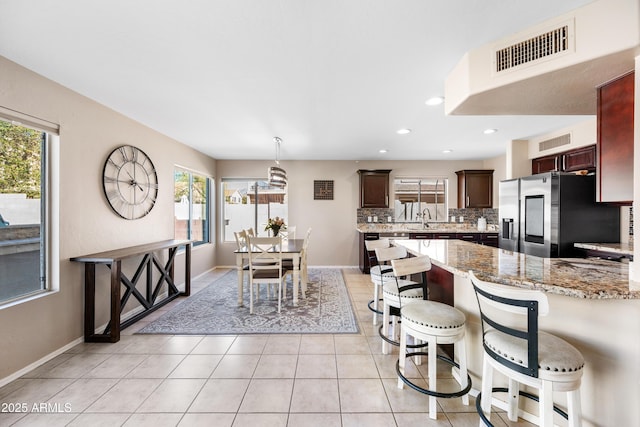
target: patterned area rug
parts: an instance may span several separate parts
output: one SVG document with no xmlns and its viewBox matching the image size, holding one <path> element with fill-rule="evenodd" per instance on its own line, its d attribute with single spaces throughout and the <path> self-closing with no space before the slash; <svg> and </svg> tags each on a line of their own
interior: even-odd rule
<svg viewBox="0 0 640 427">
<path fill-rule="evenodd" d="M 244 307 L 237 307 L 237 271 L 231 271 L 213 282 L 207 287 L 187 298 L 174 308 L 140 330 L 138 334 L 192 334 L 197 335 L 230 334 L 247 334 L 344 333 L 358 333 L 359 329 L 341 271 L 337 269 L 312 268 L 308 270 L 310 282 L 307 287 L 306 299 L 300 298 L 297 306 L 292 305 L 291 279 L 287 279 L 288 285 L 287 300 L 283 300 L 281 313 L 277 314 L 277 299 L 266 299 L 266 287 L 262 287 L 259 301 L 254 301 L 254 315 L 249 314 L 249 304 L 248 279 L 245 274 Z"/>
</svg>

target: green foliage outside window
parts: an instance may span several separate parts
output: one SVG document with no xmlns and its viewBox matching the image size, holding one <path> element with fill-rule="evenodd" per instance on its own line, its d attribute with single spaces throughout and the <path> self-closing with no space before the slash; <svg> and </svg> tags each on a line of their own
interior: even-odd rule
<svg viewBox="0 0 640 427">
<path fill-rule="evenodd" d="M 26 194 L 28 198 L 41 199 L 41 146 L 43 138 L 43 132 L 21 126 L 14 125 L 4 121 L 0 121 L 0 193 Z"/>
</svg>

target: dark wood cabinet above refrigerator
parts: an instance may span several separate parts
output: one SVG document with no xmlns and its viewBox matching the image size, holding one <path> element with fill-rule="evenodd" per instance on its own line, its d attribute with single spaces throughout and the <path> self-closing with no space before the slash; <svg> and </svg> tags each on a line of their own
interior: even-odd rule
<svg viewBox="0 0 640 427">
<path fill-rule="evenodd" d="M 567 151 L 532 159 L 532 174 L 536 174 L 550 172 L 572 172 L 581 170 L 585 170 L 592 172 L 596 170 L 596 144 Z"/>
</svg>

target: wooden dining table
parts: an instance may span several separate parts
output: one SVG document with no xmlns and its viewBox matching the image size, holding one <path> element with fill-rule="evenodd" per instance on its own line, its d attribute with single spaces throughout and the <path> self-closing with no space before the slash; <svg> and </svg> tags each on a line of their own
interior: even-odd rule
<svg viewBox="0 0 640 427">
<path fill-rule="evenodd" d="M 295 306 L 298 302 L 298 297 L 299 289 L 303 289 L 302 296 L 303 300 L 306 297 L 304 292 L 305 286 L 301 286 L 300 281 L 300 267 L 301 253 L 303 249 L 304 239 L 284 239 L 282 242 L 282 249 L 283 259 L 291 259 L 293 266 L 293 303 Z M 236 264 L 238 272 L 238 306 L 243 307 L 244 278 L 244 270 L 245 260 L 249 260 L 249 253 L 246 246 L 234 251 L 236 255 Z"/>
</svg>

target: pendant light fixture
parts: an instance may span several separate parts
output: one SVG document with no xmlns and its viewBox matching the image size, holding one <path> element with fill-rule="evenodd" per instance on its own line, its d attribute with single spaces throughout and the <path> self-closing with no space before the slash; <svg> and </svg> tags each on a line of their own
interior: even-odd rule
<svg viewBox="0 0 640 427">
<path fill-rule="evenodd" d="M 280 145 L 282 141 L 279 137 L 275 136 L 273 139 L 276 145 L 276 155 L 275 162 L 277 166 L 273 166 L 268 168 L 269 185 L 271 186 L 283 188 L 287 185 L 287 178 L 286 171 L 280 167 L 279 168 L 280 163 L 279 159 L 280 155 Z"/>
</svg>

